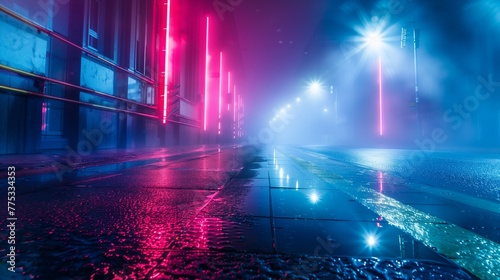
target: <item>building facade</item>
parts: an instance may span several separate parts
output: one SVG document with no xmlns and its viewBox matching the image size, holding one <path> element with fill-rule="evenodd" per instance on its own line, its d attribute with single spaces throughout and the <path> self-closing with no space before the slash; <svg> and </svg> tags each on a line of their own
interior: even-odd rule
<svg viewBox="0 0 500 280">
<path fill-rule="evenodd" d="M 38 1 L 0 0 L 0 124 L 0 154 L 37 153 L 52 149 L 66 149 L 86 155 L 97 149 L 160 147 L 171 145 L 192 145 L 233 141 L 233 132 L 219 128 L 224 118 L 224 128 L 234 126 L 227 116 L 236 114 L 241 116 L 241 106 L 230 108 L 234 100 L 229 98 L 237 80 L 227 82 L 227 71 L 238 73 L 238 46 L 234 27 L 228 18 L 221 22 L 211 2 L 199 0 L 84 0 L 80 1 L 58 0 Z M 223 55 L 229 63 L 223 65 L 217 58 Z M 221 76 L 225 78 L 223 89 Z"/>
</svg>

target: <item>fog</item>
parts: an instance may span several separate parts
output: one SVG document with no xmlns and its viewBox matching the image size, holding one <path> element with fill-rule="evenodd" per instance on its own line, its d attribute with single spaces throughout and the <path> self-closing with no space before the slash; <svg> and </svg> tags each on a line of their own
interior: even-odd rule
<svg viewBox="0 0 500 280">
<path fill-rule="evenodd" d="M 500 85 L 500 72 L 498 68 L 500 40 L 494 34 L 500 30 L 500 4 L 494 1 L 369 1 L 260 1 L 245 1 L 233 11 L 242 49 L 245 72 L 245 90 L 248 101 L 246 120 L 247 135 L 260 138 L 261 142 L 279 144 L 311 144 L 352 146 L 415 147 L 417 139 L 432 139 L 441 134 L 439 147 L 498 148 L 500 141 L 500 115 L 498 89 Z M 413 27 L 417 29 L 418 45 L 417 51 L 418 107 L 415 102 L 415 79 L 413 41 Z M 377 51 L 365 43 L 366 36 L 372 32 L 380 32 L 381 44 Z M 401 27 L 407 27 L 406 48 L 401 48 Z M 314 80 L 321 84 L 320 90 L 312 94 L 309 87 Z M 379 79 L 382 84 L 380 94 Z"/>
</svg>

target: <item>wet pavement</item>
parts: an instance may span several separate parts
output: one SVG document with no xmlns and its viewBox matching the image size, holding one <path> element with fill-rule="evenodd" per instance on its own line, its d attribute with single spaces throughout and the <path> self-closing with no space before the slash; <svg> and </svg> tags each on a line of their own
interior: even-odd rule
<svg viewBox="0 0 500 280">
<path fill-rule="evenodd" d="M 171 151 L 132 152 L 89 158 L 65 173 L 62 180 L 52 171 L 33 169 L 35 163 L 25 159 L 16 163 L 25 171 L 16 178 L 16 273 L 8 272 L 6 260 L 2 261 L 0 275 L 2 279 L 34 278 L 47 279 L 370 279 L 498 279 L 499 240 L 498 229 L 500 221 L 497 213 L 458 202 L 463 193 L 445 197 L 427 185 L 415 183 L 386 171 L 351 165 L 309 150 L 290 148 L 225 146 Z M 7 237 L 3 232 L 0 252 L 4 257 L 8 252 Z M 17 158 L 0 158 L 2 166 Z M 6 190 L 0 198 L 6 200 Z"/>
</svg>

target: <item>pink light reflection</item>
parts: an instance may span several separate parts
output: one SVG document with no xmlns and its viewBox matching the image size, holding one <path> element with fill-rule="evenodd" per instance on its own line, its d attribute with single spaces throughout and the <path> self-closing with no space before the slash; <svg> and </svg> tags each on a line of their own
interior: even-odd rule
<svg viewBox="0 0 500 280">
<path fill-rule="evenodd" d="M 384 179 L 383 174 L 381 171 L 378 171 L 379 190 L 379 193 L 382 194 L 384 189 L 383 183 Z M 377 219 L 378 222 L 376 224 L 378 228 L 382 227 L 381 222 L 383 221 L 383 217 L 381 216 L 380 215 Z"/>
<path fill-rule="evenodd" d="M 379 187 L 379 192 L 382 193 L 383 191 L 383 173 L 379 171 L 378 173 Z"/>
<path fill-rule="evenodd" d="M 47 104 L 48 103 L 44 102 L 42 104 L 42 125 L 41 130 L 44 131 L 46 130 L 47 126 L 47 117 L 46 119 L 47 111 Z"/>
</svg>

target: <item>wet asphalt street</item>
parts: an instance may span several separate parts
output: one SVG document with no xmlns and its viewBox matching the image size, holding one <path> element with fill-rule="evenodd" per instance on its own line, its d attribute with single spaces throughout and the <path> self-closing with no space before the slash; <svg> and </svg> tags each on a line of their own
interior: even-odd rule
<svg viewBox="0 0 500 280">
<path fill-rule="evenodd" d="M 0 275 L 1 279 L 180 279 L 498 279 L 500 263 L 500 205 L 498 197 L 498 158 L 473 158 L 485 169 L 464 174 L 466 160 L 457 155 L 451 159 L 442 154 L 433 159 L 430 155 L 422 165 L 434 170 L 444 159 L 449 163 L 435 178 L 417 175 L 423 170 L 415 161 L 410 162 L 415 171 L 410 174 L 394 167 L 403 165 L 408 158 L 406 151 L 384 150 L 356 150 L 340 152 L 325 148 L 247 147 L 224 146 L 182 150 L 95 155 L 66 170 L 60 168 L 65 162 L 64 155 L 18 160 L 13 156 L 0 159 L 2 186 L 7 186 L 6 170 L 13 162 L 17 166 L 16 185 L 15 273 L 10 272 L 7 257 L 2 260 Z M 3 257 L 9 254 L 8 231 L 3 227 L 0 251 Z M 7 187 L 2 187 L 1 200 L 7 202 Z M 456 174 L 448 170 L 454 163 L 457 167 Z"/>
</svg>

